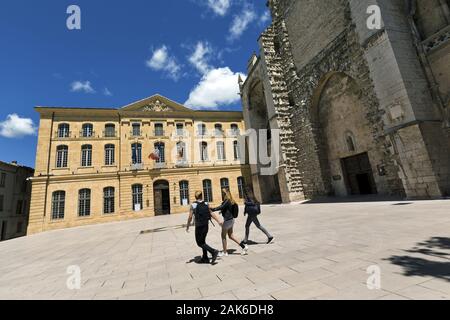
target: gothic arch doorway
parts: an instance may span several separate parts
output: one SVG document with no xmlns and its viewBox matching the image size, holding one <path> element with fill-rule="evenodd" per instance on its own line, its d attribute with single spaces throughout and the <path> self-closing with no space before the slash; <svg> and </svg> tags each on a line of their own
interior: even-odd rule
<svg viewBox="0 0 450 320">
<path fill-rule="evenodd" d="M 372 163 L 378 163 L 380 156 L 376 149 L 371 130 L 371 126 L 367 116 L 361 97 L 362 93 L 360 88 L 354 79 L 343 73 L 332 73 L 325 77 L 318 90 L 316 110 L 313 110 L 313 121 L 319 133 L 319 141 L 322 163 L 331 194 L 339 196 L 370 194 L 378 193 Z"/>
</svg>

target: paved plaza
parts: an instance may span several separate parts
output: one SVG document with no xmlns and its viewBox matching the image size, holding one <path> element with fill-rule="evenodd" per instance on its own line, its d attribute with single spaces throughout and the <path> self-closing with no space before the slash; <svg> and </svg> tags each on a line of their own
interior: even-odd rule
<svg viewBox="0 0 450 320">
<path fill-rule="evenodd" d="M 0 243 L 0 299 L 212 299 L 216 300 L 319 299 L 450 299 L 450 201 L 432 201 L 404 202 L 383 202 L 311 203 L 270 206 L 264 206 L 261 221 L 276 238 L 273 244 L 265 245 L 265 236 L 253 227 L 251 237 L 255 243 L 251 245 L 248 256 L 241 256 L 236 245 L 230 245 L 236 252 L 228 257 L 220 259 L 215 266 L 195 263 L 202 250 L 195 246 L 193 229 L 188 235 L 181 227 L 188 215 L 174 215 L 55 231 Z M 69 266 L 78 266 L 81 271 L 81 290 L 68 290 L 67 283 Z M 367 269 L 381 271 L 381 288 L 369 290 Z M 208 241 L 218 248 L 221 241 L 218 228 L 211 228 Z M 245 219 L 241 216 L 236 226 L 237 236 L 243 237 Z"/>
</svg>

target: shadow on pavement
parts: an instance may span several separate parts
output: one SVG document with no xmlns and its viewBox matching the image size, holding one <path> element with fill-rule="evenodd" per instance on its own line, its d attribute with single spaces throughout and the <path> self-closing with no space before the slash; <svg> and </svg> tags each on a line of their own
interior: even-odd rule
<svg viewBox="0 0 450 320">
<path fill-rule="evenodd" d="M 302 204 L 315 204 L 338 203 L 349 203 L 370 202 L 390 202 L 394 201 L 402 203 L 404 199 L 400 197 L 389 196 L 371 195 L 357 195 L 359 196 L 337 197 L 319 197 L 315 199 L 303 202 Z"/>
<path fill-rule="evenodd" d="M 443 261 L 429 260 L 415 256 L 411 256 L 407 255 L 403 256 L 393 256 L 385 260 L 392 262 L 392 264 L 400 266 L 404 268 L 404 274 L 407 276 L 431 276 L 436 278 L 445 280 L 450 282 L 450 252 L 445 252 L 442 250 L 450 250 L 450 238 L 442 237 L 434 237 L 426 241 L 418 243 L 416 247 L 405 251 L 406 253 L 415 254 L 415 255 L 419 254 L 436 258 L 445 259 L 449 261 Z"/>
</svg>

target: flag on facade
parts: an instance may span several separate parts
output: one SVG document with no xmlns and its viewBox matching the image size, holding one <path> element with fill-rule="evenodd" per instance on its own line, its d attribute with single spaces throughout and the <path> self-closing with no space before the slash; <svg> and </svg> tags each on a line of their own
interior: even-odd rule
<svg viewBox="0 0 450 320">
<path fill-rule="evenodd" d="M 149 159 L 156 161 L 158 161 L 160 158 L 160 151 L 158 149 L 154 149 L 156 150 L 150 154 Z"/>
</svg>

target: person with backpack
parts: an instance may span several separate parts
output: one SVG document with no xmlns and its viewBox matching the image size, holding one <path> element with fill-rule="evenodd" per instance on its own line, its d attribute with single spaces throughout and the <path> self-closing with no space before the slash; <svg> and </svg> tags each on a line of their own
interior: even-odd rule
<svg viewBox="0 0 450 320">
<path fill-rule="evenodd" d="M 201 258 L 200 263 L 209 263 L 214 264 L 219 256 L 219 251 L 211 247 L 206 243 L 206 239 L 209 229 L 209 223 L 213 217 L 221 227 L 223 223 L 222 223 L 217 215 L 211 211 L 209 204 L 203 200 L 203 193 L 199 190 L 195 195 L 196 200 L 191 206 L 190 212 L 187 224 L 186 232 L 188 232 L 193 219 L 194 217 L 195 223 L 195 235 L 197 244 L 203 251 L 202 260 Z M 211 262 L 209 259 L 208 255 L 208 251 L 212 256 Z"/>
<path fill-rule="evenodd" d="M 238 216 L 239 212 L 239 207 L 233 198 L 230 192 L 227 188 L 223 188 L 222 192 L 224 200 L 221 206 L 212 209 L 213 212 L 217 211 L 221 211 L 224 221 L 222 228 L 222 234 L 221 234 L 223 246 L 223 251 L 218 256 L 228 256 L 227 245 L 227 235 L 232 240 L 238 244 L 242 249 L 241 255 L 246 255 L 248 251 L 248 247 L 243 241 L 239 241 L 234 234 L 233 228 L 234 226 L 235 220 Z"/>
<path fill-rule="evenodd" d="M 256 227 L 264 233 L 268 238 L 267 244 L 269 244 L 273 241 L 274 237 L 261 225 L 257 215 L 261 214 L 261 210 L 260 203 L 256 199 L 251 191 L 247 191 L 246 196 L 245 204 L 244 215 L 248 215 L 245 227 L 246 229 L 246 233 L 244 243 L 248 243 L 250 231 L 250 227 L 253 222 Z"/>
</svg>

